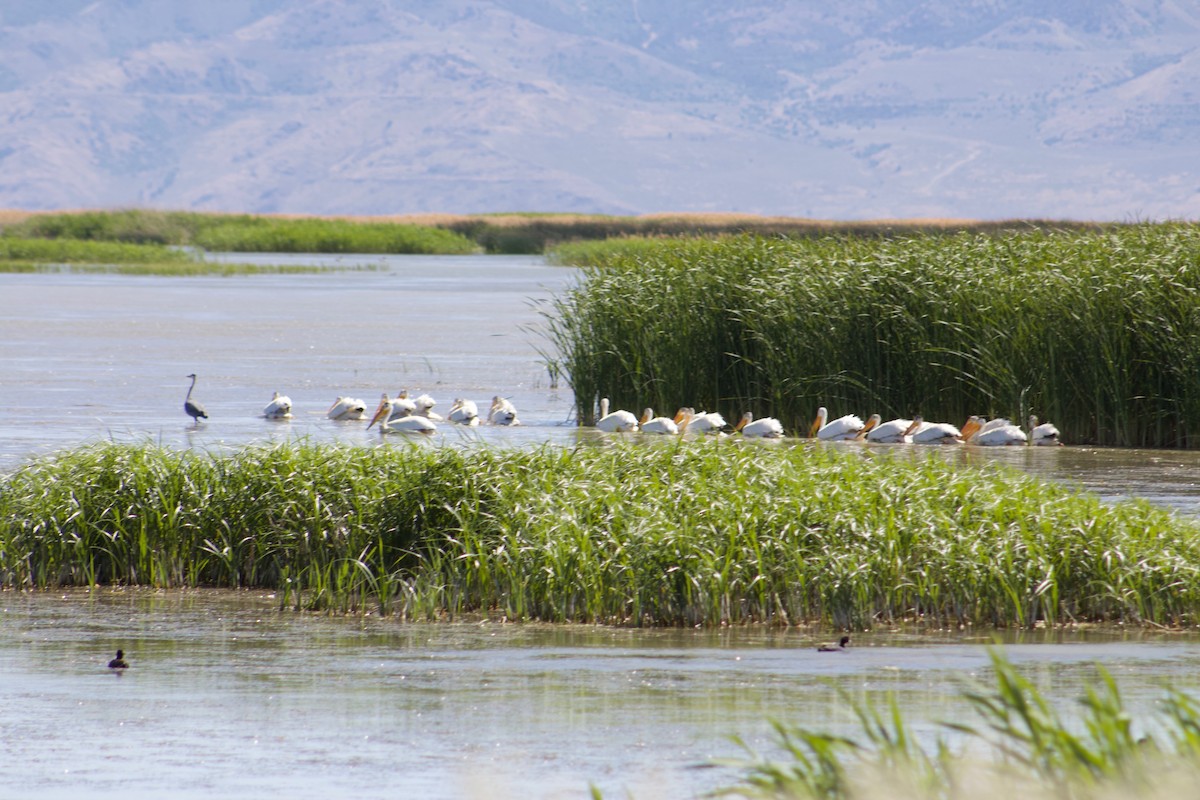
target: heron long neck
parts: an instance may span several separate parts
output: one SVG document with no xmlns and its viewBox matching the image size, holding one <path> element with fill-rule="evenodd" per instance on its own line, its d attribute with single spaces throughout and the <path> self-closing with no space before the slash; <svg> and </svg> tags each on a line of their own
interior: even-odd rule
<svg viewBox="0 0 1200 800">
<path fill-rule="evenodd" d="M 193 375 L 191 379 L 191 383 L 185 400 L 189 400 L 194 387 L 197 378 Z"/>
</svg>

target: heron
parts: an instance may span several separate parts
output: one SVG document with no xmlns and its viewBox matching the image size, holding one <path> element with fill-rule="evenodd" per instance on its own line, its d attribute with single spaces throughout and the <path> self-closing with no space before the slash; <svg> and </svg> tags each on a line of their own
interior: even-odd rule
<svg viewBox="0 0 1200 800">
<path fill-rule="evenodd" d="M 185 412 L 194 419 L 197 425 L 199 424 L 199 419 L 202 418 L 208 419 L 208 415 L 202 404 L 191 399 L 192 392 L 196 382 L 197 375 L 193 373 L 187 376 L 192 380 L 184 403 Z"/>
</svg>

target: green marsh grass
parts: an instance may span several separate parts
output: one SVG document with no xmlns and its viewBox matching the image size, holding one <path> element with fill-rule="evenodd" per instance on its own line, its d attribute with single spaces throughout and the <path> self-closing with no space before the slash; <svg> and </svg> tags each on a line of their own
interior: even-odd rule
<svg viewBox="0 0 1200 800">
<path fill-rule="evenodd" d="M 267 216 L 124 210 L 35 215 L 6 228 L 0 241 L 110 242 L 127 244 L 193 246 L 210 251 L 405 254 L 458 254 L 475 252 L 479 248 L 474 242 L 452 231 L 434 227 L 390 222 L 361 222 L 342 219 L 308 217 L 290 218 Z"/>
<path fill-rule="evenodd" d="M 160 245 L 62 239 L 30 239 L 0 236 L 0 270 L 9 265 L 27 265 L 37 263 L 84 265 L 186 265 L 198 262 L 194 254 Z"/>
<path fill-rule="evenodd" d="M 226 250 L 333 252 L 462 252 L 464 238 L 485 252 L 497 254 L 539 254 L 564 243 L 643 237 L 708 237 L 737 234 L 807 238 L 835 236 L 882 238 L 954 231 L 997 232 L 1043 229 L 1104 230 L 1115 226 L 1048 220 L 1009 220 L 993 221 L 938 219 L 837 221 L 735 214 L 658 214 L 623 216 L 558 213 L 504 213 L 471 215 L 431 214 L 421 215 L 321 217 L 231 214 L 127 209 L 48 213 L 0 212 L 0 225 L 12 236 L 187 245 Z M 400 247 L 411 248 L 414 237 L 424 249 L 400 249 L 389 239 L 400 229 L 411 231 L 402 235 Z M 436 230 L 430 237 L 416 230 Z"/>
<path fill-rule="evenodd" d="M 932 745 L 923 745 L 901 713 L 893 697 L 881 707 L 840 693 L 842 704 L 851 709 L 862 731 L 859 737 L 837 735 L 778 722 L 774 723 L 777 757 L 768 757 L 741 743 L 748 757 L 726 763 L 741 770 L 742 781 L 715 794 L 762 800 L 913 798 L 1013 797 L 1054 798 L 1163 798 L 1191 794 L 1200 770 L 1200 703 L 1184 692 L 1166 688 L 1152 720 L 1135 720 L 1126 708 L 1116 681 L 1103 667 L 1097 666 L 1097 681 L 1079 701 L 1080 715 L 1063 714 L 998 649 L 991 652 L 993 681 L 966 683 L 962 693 L 979 722 L 942 724 L 960 737 L 954 746 L 942 735 Z"/>
<path fill-rule="evenodd" d="M 1200 606 L 1200 540 L 1196 526 L 1141 503 L 1103 505 L 1098 499 L 1002 470 L 956 470 L 935 459 L 895 461 L 808 447 L 759 447 L 733 440 L 519 451 L 278 445 L 223 454 L 178 453 L 151 446 L 101 444 L 31 462 L 0 480 L 0 584 L 17 587 L 122 584 L 272 588 L 286 607 L 391 613 L 407 618 L 495 617 L 509 619 L 669 626 L 818 623 L 860 629 L 884 620 L 991 626 L 1112 622 L 1188 625 Z"/>
<path fill-rule="evenodd" d="M 600 397 L 609 397 L 617 408 L 701 406 L 735 419 L 744 411 L 779 417 L 791 434 L 806 431 L 818 405 L 833 413 L 923 418 L 962 424 L 971 413 L 1024 420 L 1031 412 L 1058 425 L 1066 443 L 1161 447 L 1200 447 L 1200 226 L 1146 223 L 1097 232 L 1069 231 L 893 237 L 833 237 L 799 240 L 752 237 L 595 243 L 564 251 L 563 256 L 586 264 L 582 283 L 558 301 L 551 323 L 551 336 L 585 424 L 592 420 Z"/>
</svg>

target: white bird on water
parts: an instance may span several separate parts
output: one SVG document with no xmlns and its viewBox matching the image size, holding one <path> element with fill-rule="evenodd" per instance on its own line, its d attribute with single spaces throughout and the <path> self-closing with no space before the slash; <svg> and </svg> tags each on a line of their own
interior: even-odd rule
<svg viewBox="0 0 1200 800">
<path fill-rule="evenodd" d="M 686 431 L 691 433 L 708 434 L 718 434 L 727 426 L 727 422 L 719 412 L 696 412 L 690 407 L 684 407 L 676 414 L 675 421 L 681 425 L 681 432 L 683 432 L 683 424 L 686 420 Z"/>
<path fill-rule="evenodd" d="M 291 398 L 285 395 L 280 395 L 276 390 L 273 394 L 272 399 L 263 410 L 263 417 L 270 419 L 290 419 L 292 416 L 292 403 Z"/>
<path fill-rule="evenodd" d="M 365 418 L 366 408 L 365 403 L 362 399 L 339 396 L 326 412 L 326 417 L 333 420 L 359 420 Z"/>
<path fill-rule="evenodd" d="M 480 421 L 477 404 L 473 401 L 460 398 L 456 398 L 453 402 L 448 412 L 447 417 L 451 422 L 462 425 L 471 427 L 479 425 Z"/>
<path fill-rule="evenodd" d="M 381 434 L 398 433 L 410 433 L 431 434 L 436 431 L 436 423 L 426 417 L 409 413 L 392 418 L 396 403 L 396 399 L 389 399 L 385 394 L 367 427 L 369 428 L 379 422 Z"/>
<path fill-rule="evenodd" d="M 674 419 L 667 417 L 655 416 L 652 408 L 648 407 L 644 409 L 642 417 L 639 422 L 639 430 L 644 433 L 673 435 L 678 434 L 679 428 Z"/>
<path fill-rule="evenodd" d="M 964 426 L 962 433 L 965 444 L 981 446 L 1003 446 L 1024 445 L 1027 441 L 1027 435 L 1018 426 L 1003 418 L 997 418 L 984 422 L 980 416 L 972 416 Z"/>
<path fill-rule="evenodd" d="M 609 411 L 609 400 L 606 396 L 600 400 L 600 416 L 594 425 L 598 430 L 611 433 L 624 432 L 636 432 L 639 428 L 638 418 L 631 412 L 624 410 Z"/>
<path fill-rule="evenodd" d="M 828 411 L 824 406 L 817 409 L 817 416 L 810 429 L 809 438 L 815 437 L 824 441 L 847 441 L 856 439 L 859 433 L 865 426 L 862 420 L 858 416 L 851 414 L 843 416 L 831 421 L 827 421 Z"/>
<path fill-rule="evenodd" d="M 934 423 L 924 421 L 920 414 L 913 417 L 912 425 L 906 433 L 913 444 L 961 444 L 963 441 L 960 429 L 948 423 Z"/>
<path fill-rule="evenodd" d="M 734 430 L 741 433 L 746 438 L 760 438 L 777 439 L 783 437 L 783 426 L 777 419 L 770 417 L 755 419 L 752 412 L 747 411 L 741 417 Z"/>
<path fill-rule="evenodd" d="M 391 400 L 391 410 L 389 419 L 395 419 L 411 415 L 416 413 L 418 408 L 417 403 L 413 400 L 408 398 L 408 394 L 407 390 L 402 390 L 396 397 Z M 385 392 L 382 396 L 381 403 L 388 401 L 388 396 Z"/>
<path fill-rule="evenodd" d="M 489 412 L 489 422 L 494 425 L 498 425 L 513 426 L 520 425 L 515 407 L 508 399 L 496 395 L 493 399 Z"/>
<path fill-rule="evenodd" d="M 911 440 L 908 433 L 913 424 L 912 420 L 897 418 L 884 423 L 880 414 L 872 414 L 857 436 L 871 443 L 910 443 Z"/>
<path fill-rule="evenodd" d="M 1035 446 L 1059 446 L 1063 444 L 1059 437 L 1060 435 L 1059 430 L 1052 423 L 1043 423 L 1039 425 L 1037 416 L 1031 414 L 1028 421 L 1030 430 L 1029 444 Z"/>
<path fill-rule="evenodd" d="M 444 420 L 442 416 L 432 411 L 433 406 L 436 405 L 436 401 L 428 394 L 423 394 L 413 399 L 414 409 L 412 413 L 436 421 Z"/>
</svg>

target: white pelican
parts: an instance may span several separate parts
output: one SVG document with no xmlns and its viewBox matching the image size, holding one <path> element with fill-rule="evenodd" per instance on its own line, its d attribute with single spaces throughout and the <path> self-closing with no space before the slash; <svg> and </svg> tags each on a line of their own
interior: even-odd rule
<svg viewBox="0 0 1200 800">
<path fill-rule="evenodd" d="M 600 416 L 595 425 L 598 430 L 605 432 L 637 432 L 639 427 L 637 417 L 631 412 L 624 410 L 609 412 L 609 400 L 607 397 L 600 400 Z"/>
<path fill-rule="evenodd" d="M 326 411 L 326 417 L 333 420 L 355 420 L 364 418 L 366 411 L 365 402 L 361 399 L 339 396 L 331 407 Z"/>
<path fill-rule="evenodd" d="M 448 412 L 447 418 L 452 422 L 467 426 L 477 426 L 480 422 L 477 405 L 474 401 L 456 398 Z"/>
<path fill-rule="evenodd" d="M 894 419 L 887 422 L 882 422 L 881 414 L 872 414 L 857 436 L 864 438 L 869 442 L 876 443 L 910 443 L 909 430 L 912 426 L 912 420 L 902 419 Z"/>
<path fill-rule="evenodd" d="M 856 439 L 858 434 L 865 426 L 861 418 L 852 414 L 827 422 L 828 413 L 826 407 L 820 407 L 809 434 L 810 438 L 814 436 L 822 441 L 844 441 Z"/>
<path fill-rule="evenodd" d="M 292 416 L 292 402 L 289 396 L 280 395 L 277 391 L 273 393 L 273 398 L 264 409 L 263 416 L 269 419 L 290 419 Z"/>
<path fill-rule="evenodd" d="M 402 390 L 392 401 L 392 411 L 391 409 L 389 420 L 396 419 L 417 413 L 417 403 L 413 400 L 408 398 L 408 394 L 407 390 Z M 385 392 L 382 396 L 381 404 L 388 401 L 388 396 Z"/>
<path fill-rule="evenodd" d="M 414 409 L 411 413 L 436 421 L 444 420 L 442 416 L 432 411 L 433 406 L 436 405 L 436 401 L 428 394 L 422 394 L 413 400 Z"/>
<path fill-rule="evenodd" d="M 913 444 L 961 444 L 963 440 L 961 431 L 956 427 L 948 423 L 937 423 L 925 422 L 919 414 L 913 417 L 912 426 L 905 432 Z"/>
<path fill-rule="evenodd" d="M 1055 446 L 1062 445 L 1059 435 L 1059 431 L 1053 424 L 1049 423 L 1038 424 L 1038 418 L 1034 415 L 1029 416 L 1029 423 L 1030 433 L 1029 444 L 1036 446 Z"/>
<path fill-rule="evenodd" d="M 640 423 L 640 429 L 643 433 L 676 435 L 680 429 L 674 419 L 666 417 L 655 417 L 652 408 L 647 407 L 644 411 Z"/>
<path fill-rule="evenodd" d="M 387 398 L 386 393 L 368 425 L 368 429 L 379 421 L 381 434 L 396 433 L 412 433 L 431 434 L 436 431 L 436 424 L 431 420 L 425 417 L 406 413 L 396 417 L 392 417 L 395 411 L 396 400 Z"/>
<path fill-rule="evenodd" d="M 202 404 L 197 401 L 193 401 L 191 397 L 197 378 L 196 374 L 193 373 L 186 376 L 191 379 L 191 384 L 187 393 L 184 404 L 185 413 L 192 417 L 198 426 L 200 418 L 208 419 L 208 415 Z"/>
<path fill-rule="evenodd" d="M 966 444 L 985 446 L 995 446 L 1024 445 L 1027 440 L 1026 433 L 1006 419 L 1000 418 L 990 420 L 985 423 L 980 416 L 972 416 L 964 427 L 962 434 Z"/>
<path fill-rule="evenodd" d="M 520 425 L 515 407 L 510 401 L 497 395 L 493 399 L 489 412 L 489 423 L 496 425 L 502 425 L 513 426 Z"/>
<path fill-rule="evenodd" d="M 681 425 L 686 421 L 686 431 L 704 434 L 718 434 L 727 426 L 727 422 L 719 412 L 695 412 L 691 407 L 686 407 L 679 410 L 675 418 L 676 423 Z"/>
<path fill-rule="evenodd" d="M 762 438 L 777 439 L 783 437 L 783 426 L 776 418 L 766 417 L 755 420 L 752 413 L 748 410 L 742 416 L 733 431 L 741 433 L 746 438 Z"/>
</svg>

